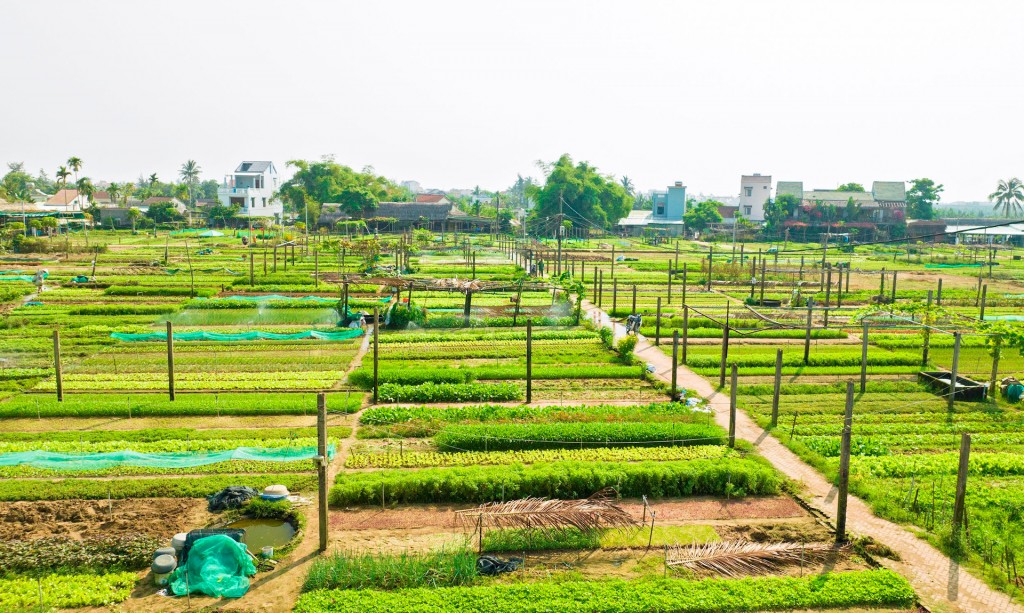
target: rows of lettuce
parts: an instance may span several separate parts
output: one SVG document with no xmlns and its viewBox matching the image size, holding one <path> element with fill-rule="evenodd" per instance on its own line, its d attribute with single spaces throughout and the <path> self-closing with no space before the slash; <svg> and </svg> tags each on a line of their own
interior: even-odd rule
<svg viewBox="0 0 1024 613">
<path fill-rule="evenodd" d="M 1019 407 L 1001 402 L 956 402 L 950 411 L 945 400 L 912 382 L 868 382 L 866 392 L 856 394 L 852 435 L 851 490 L 866 499 L 880 516 L 920 527 L 932 542 L 979 572 L 986 580 L 1018 598 L 1022 597 L 1020 576 L 1016 569 L 1016 554 L 1024 548 L 1024 514 L 1024 414 Z M 779 420 L 773 434 L 804 459 L 832 479 L 836 479 L 845 400 L 844 385 L 784 385 Z M 972 434 L 966 501 L 966 529 L 956 533 L 952 521 L 961 433 Z M 741 406 L 763 426 L 770 425 L 771 391 L 768 385 L 740 386 Z"/>
</svg>

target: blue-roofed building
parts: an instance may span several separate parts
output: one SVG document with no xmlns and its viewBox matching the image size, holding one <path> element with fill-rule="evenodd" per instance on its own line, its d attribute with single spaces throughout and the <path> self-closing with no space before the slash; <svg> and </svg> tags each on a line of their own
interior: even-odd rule
<svg viewBox="0 0 1024 613">
<path fill-rule="evenodd" d="M 633 235 L 640 235 L 647 229 L 656 230 L 661 234 L 673 236 L 683 235 L 685 229 L 683 220 L 686 210 L 686 186 L 680 181 L 676 181 L 673 185 L 662 191 L 653 191 L 652 196 L 652 211 L 631 211 L 629 216 L 620 220 L 617 225 L 623 233 Z"/>
</svg>

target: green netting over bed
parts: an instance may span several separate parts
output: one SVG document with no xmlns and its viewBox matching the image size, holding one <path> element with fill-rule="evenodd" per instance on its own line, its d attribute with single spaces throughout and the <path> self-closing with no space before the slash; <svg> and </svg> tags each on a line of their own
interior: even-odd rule
<svg viewBox="0 0 1024 613">
<path fill-rule="evenodd" d="M 264 340 L 298 340 L 307 339 L 331 341 L 339 341 L 352 339 L 363 335 L 363 329 L 355 328 L 334 332 L 311 330 L 290 334 L 274 333 L 259 331 L 255 331 L 239 333 L 221 333 L 202 331 L 174 333 L 173 338 L 180 341 L 215 341 L 230 342 Z M 125 333 L 113 332 L 110 337 L 117 340 L 129 342 L 160 342 L 166 340 L 166 333 L 159 332 L 147 333 Z"/>
<path fill-rule="evenodd" d="M 930 263 L 923 266 L 927 269 L 940 269 L 963 268 L 981 267 L 984 264 L 980 263 L 970 263 L 948 264 L 934 263 Z"/>
<path fill-rule="evenodd" d="M 129 451 L 86 453 L 61 453 L 45 451 L 12 452 L 0 454 L 0 466 L 11 466 L 26 465 L 36 468 L 54 470 L 95 470 L 123 466 L 162 468 L 188 468 L 235 460 L 283 462 L 311 459 L 318 455 L 316 447 L 306 446 L 289 448 L 240 447 L 228 450 L 210 451 L 147 453 Z M 334 445 L 328 445 L 328 457 L 333 458 L 335 452 Z"/>
<path fill-rule="evenodd" d="M 279 302 L 313 302 L 329 304 L 335 304 L 340 300 L 337 298 L 308 295 L 303 297 L 288 296 L 272 294 L 266 295 L 236 295 L 213 298 L 203 299 L 212 302 L 264 302 L 268 301 Z"/>
<path fill-rule="evenodd" d="M 986 315 L 984 319 L 986 321 L 999 321 L 1020 322 L 1024 322 L 1024 315 Z"/>
</svg>

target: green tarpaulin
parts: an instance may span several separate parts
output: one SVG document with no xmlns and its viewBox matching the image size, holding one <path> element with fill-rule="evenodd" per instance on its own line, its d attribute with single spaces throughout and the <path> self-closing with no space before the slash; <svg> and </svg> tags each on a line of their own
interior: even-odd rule
<svg viewBox="0 0 1024 613">
<path fill-rule="evenodd" d="M 120 466 L 131 466 L 161 468 L 188 468 L 235 460 L 284 462 L 311 459 L 318 455 L 316 448 L 307 446 L 287 448 L 241 447 L 230 450 L 182 452 L 145 453 L 127 450 L 114 452 L 86 453 L 62 453 L 43 451 L 0 453 L 0 466 L 11 466 L 26 465 L 41 469 L 60 470 L 97 470 Z M 328 457 L 334 457 L 334 445 L 328 447 Z"/>
<path fill-rule="evenodd" d="M 239 598 L 248 591 L 250 584 L 249 577 L 256 574 L 256 569 L 248 554 L 246 545 L 235 541 L 230 537 L 222 534 L 203 537 L 196 541 L 189 551 L 187 562 L 172 573 L 169 578 L 170 591 L 174 594 L 180 596 L 190 593 L 201 593 L 216 597 Z"/>
<path fill-rule="evenodd" d="M 312 330 L 290 334 L 284 334 L 256 331 L 230 334 L 203 331 L 174 333 L 173 338 L 179 341 L 219 341 L 228 342 L 266 340 L 298 340 L 307 339 L 331 341 L 341 341 L 355 338 L 363 335 L 363 331 L 359 329 L 347 329 L 337 332 L 331 332 Z M 110 337 L 117 340 L 129 342 L 161 342 L 166 340 L 166 333 L 159 332 L 134 334 L 113 332 Z"/>
</svg>

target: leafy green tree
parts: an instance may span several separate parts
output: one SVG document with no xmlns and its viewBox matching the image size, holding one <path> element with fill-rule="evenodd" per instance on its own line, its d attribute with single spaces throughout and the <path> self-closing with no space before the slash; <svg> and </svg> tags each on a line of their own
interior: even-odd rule
<svg viewBox="0 0 1024 613">
<path fill-rule="evenodd" d="M 708 228 L 712 224 L 721 223 L 723 219 L 717 208 L 725 204 L 712 200 L 707 200 L 688 208 L 683 217 L 683 220 L 686 228 L 694 231 L 702 231 Z"/>
<path fill-rule="evenodd" d="M 909 216 L 915 219 L 929 220 L 935 218 L 934 206 L 939 202 L 944 186 L 936 183 L 929 178 L 911 179 L 911 185 L 906 194 L 907 203 Z"/>
<path fill-rule="evenodd" d="M 133 234 L 136 230 L 138 220 L 143 216 L 141 212 L 138 208 L 132 207 L 127 212 L 127 218 L 131 221 L 132 227 Z"/>
<path fill-rule="evenodd" d="M 206 208 L 208 219 L 212 222 L 220 219 L 222 227 L 226 227 L 228 220 L 233 218 L 237 214 L 241 207 L 241 205 L 236 203 L 225 206 L 219 204 Z"/>
<path fill-rule="evenodd" d="M 765 205 L 765 226 L 769 233 L 776 234 L 782 231 L 783 225 L 786 220 L 791 218 L 800 204 L 800 200 L 795 195 L 789 194 L 783 194 L 778 196 L 775 200 L 768 200 Z"/>
<path fill-rule="evenodd" d="M 0 197 L 10 201 L 27 201 L 31 200 L 31 190 L 28 186 L 34 182 L 34 178 L 24 171 L 24 167 L 23 163 L 8 163 L 9 171 L 0 182 Z"/>
<path fill-rule="evenodd" d="M 373 173 L 373 169 L 368 167 L 358 172 L 349 167 L 339 164 L 328 158 L 315 162 L 303 160 L 290 160 L 287 165 L 296 168 L 295 174 L 279 188 L 278 194 L 287 208 L 303 219 L 308 212 L 309 223 L 316 225 L 323 203 L 338 203 L 346 214 L 360 218 L 375 209 L 379 201 L 396 200 L 408 196 L 408 190 L 403 190 L 389 180 Z"/>
<path fill-rule="evenodd" d="M 1007 217 L 1021 214 L 1024 207 L 1024 183 L 1018 178 L 1015 177 L 1007 180 L 1000 180 L 996 189 L 993 193 L 989 194 L 988 198 L 995 201 L 994 209 L 998 211 L 1002 208 L 1002 216 Z"/>
<path fill-rule="evenodd" d="M 151 205 L 145 215 L 155 223 L 165 223 L 178 221 L 182 221 L 184 218 L 182 214 L 178 212 L 173 203 L 169 202 L 162 202 Z"/>
<path fill-rule="evenodd" d="M 633 200 L 626 192 L 622 185 L 609 176 L 599 174 L 596 168 L 584 161 L 574 164 L 570 156 L 564 153 L 554 164 L 549 165 L 550 170 L 543 187 L 533 187 L 528 194 L 538 203 L 531 215 L 531 221 L 544 233 L 553 233 L 560 212 L 577 226 L 584 227 L 595 226 L 609 230 L 618 220 L 627 216 L 632 206 Z"/>
<path fill-rule="evenodd" d="M 857 192 L 862 193 L 866 191 L 863 185 L 858 183 L 850 182 L 841 185 L 836 188 L 836 191 L 845 192 Z"/>
</svg>

